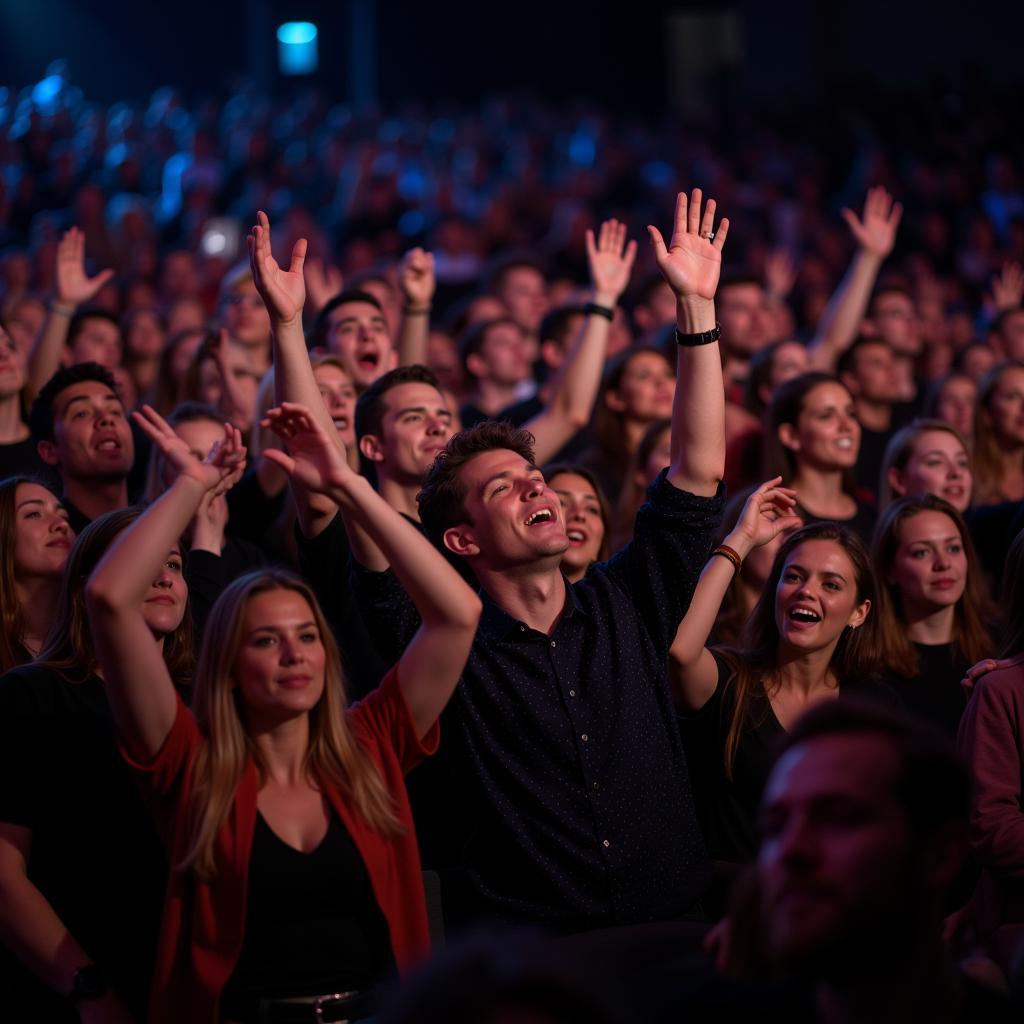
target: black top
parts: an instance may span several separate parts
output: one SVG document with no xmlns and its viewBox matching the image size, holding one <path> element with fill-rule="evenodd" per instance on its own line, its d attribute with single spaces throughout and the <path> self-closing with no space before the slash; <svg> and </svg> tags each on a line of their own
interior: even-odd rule
<svg viewBox="0 0 1024 1024">
<path fill-rule="evenodd" d="M 0 480 L 19 475 L 27 475 L 37 478 L 57 494 L 61 491 L 60 478 L 53 468 L 44 462 L 38 454 L 36 441 L 30 437 L 22 441 L 9 444 L 0 444 Z"/>
<path fill-rule="evenodd" d="M 892 672 L 886 673 L 885 680 L 892 688 L 908 711 L 940 728 L 955 741 L 960 721 L 967 702 L 967 697 L 961 682 L 971 664 L 953 644 L 929 645 L 913 643 L 919 658 L 919 672 L 910 678 Z"/>
<path fill-rule="evenodd" d="M 709 867 L 695 818 L 688 774 L 666 675 L 668 650 L 709 553 L 724 497 L 702 498 L 676 489 L 662 472 L 638 515 L 634 541 L 609 561 L 593 566 L 585 579 L 567 588 L 565 612 L 549 636 L 507 615 L 488 595 L 468 665 L 441 724 L 460 789 L 437 794 L 438 805 L 456 804 L 469 832 L 463 858 L 469 890 L 469 913 L 503 921 L 529 921 L 566 931 L 679 917 L 700 897 L 709 880 Z M 406 630 L 401 642 L 410 640 L 410 601 L 393 574 L 364 574 L 363 604 L 381 621 Z"/>
<path fill-rule="evenodd" d="M 27 873 L 74 937 L 104 970 L 116 991 L 141 1021 L 145 1013 L 147 989 L 154 960 L 167 864 L 153 821 L 117 748 L 113 721 L 102 682 L 95 676 L 64 677 L 55 670 L 27 664 L 0 677 L 0 820 L 30 829 L 33 837 Z M 61 1020 L 69 1005 L 21 970 L 16 979 L 16 995 L 3 1002 L 5 1020 Z M 26 1006 L 24 1012 L 13 1012 L 13 1005 Z"/>
<path fill-rule="evenodd" d="M 877 501 L 881 471 L 886 448 L 894 432 L 895 427 L 885 431 L 875 431 L 862 425 L 860 444 L 857 461 L 854 470 L 854 478 L 859 489 L 864 491 Z"/>
<path fill-rule="evenodd" d="M 255 998 L 277 999 L 351 991 L 368 991 L 380 978 L 392 960 L 387 925 L 378 906 L 366 868 L 345 826 L 331 813 L 327 833 L 317 849 L 305 854 L 280 839 L 258 812 L 249 867 L 247 907 L 242 951 L 222 997 L 222 1010 L 230 1015 L 231 1004 Z"/>
<path fill-rule="evenodd" d="M 190 550 L 184 564 L 184 574 L 189 592 L 189 611 L 192 617 L 194 631 L 194 647 L 197 657 L 211 608 L 225 587 L 239 577 L 268 564 L 263 550 L 254 543 L 228 533 L 220 555 L 204 550 Z"/>
<path fill-rule="evenodd" d="M 859 537 L 865 544 L 869 546 L 877 515 L 877 511 L 874 506 L 862 501 L 857 501 L 857 510 L 854 516 L 848 519 L 841 520 L 815 515 L 798 503 L 795 510 L 803 520 L 804 525 L 823 522 L 832 522 L 849 529 Z"/>
<path fill-rule="evenodd" d="M 786 734 L 763 690 L 752 699 L 736 749 L 731 778 L 725 771 L 724 751 L 734 706 L 733 669 L 721 653 L 713 652 L 718 670 L 718 681 L 713 695 L 700 711 L 683 719 L 682 730 L 693 783 L 696 808 L 710 858 L 733 863 L 749 863 L 756 856 L 758 841 L 756 822 L 757 809 L 778 749 Z M 841 686 L 841 694 L 876 697 L 892 705 L 896 698 L 883 684 L 872 681 Z"/>
</svg>

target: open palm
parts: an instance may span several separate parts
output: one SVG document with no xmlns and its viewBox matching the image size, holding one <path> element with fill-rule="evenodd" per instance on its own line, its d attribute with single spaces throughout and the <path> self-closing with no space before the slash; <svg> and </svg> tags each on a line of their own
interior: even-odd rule
<svg viewBox="0 0 1024 1024">
<path fill-rule="evenodd" d="M 74 305 L 80 305 L 91 300 L 114 275 L 113 269 L 106 269 L 90 278 L 85 271 L 85 236 L 79 228 L 73 226 L 63 236 L 58 244 L 56 264 L 56 281 L 58 300 Z"/>
<path fill-rule="evenodd" d="M 272 316 L 282 321 L 294 319 L 301 315 L 305 300 L 305 284 L 303 268 L 307 247 L 306 239 L 299 239 L 294 245 L 288 270 L 283 270 L 272 254 L 269 219 L 263 211 L 259 211 L 256 224 L 247 238 L 254 281 L 259 292 Z"/>
<path fill-rule="evenodd" d="M 596 241 L 593 231 L 588 228 L 585 238 L 589 270 L 595 294 L 617 299 L 625 290 L 628 285 L 637 249 L 635 241 L 626 242 L 627 226 L 613 218 L 601 224 Z"/>
<path fill-rule="evenodd" d="M 714 231 L 715 200 L 710 198 L 701 212 L 702 191 L 695 188 L 689 198 L 682 191 L 677 198 L 673 232 L 670 243 L 667 247 L 659 230 L 651 225 L 648 229 L 658 267 L 678 298 L 693 298 L 713 299 L 718 285 L 721 267 L 721 255 L 730 223 L 725 217 Z"/>
<path fill-rule="evenodd" d="M 286 445 L 287 452 L 276 449 L 264 449 L 263 457 L 276 464 L 293 479 L 311 491 L 323 493 L 340 484 L 353 473 L 347 462 L 344 451 L 336 437 L 331 437 L 307 408 L 299 404 L 287 402 L 276 408 L 269 410 L 261 425 L 268 427 L 276 433 Z"/>
</svg>

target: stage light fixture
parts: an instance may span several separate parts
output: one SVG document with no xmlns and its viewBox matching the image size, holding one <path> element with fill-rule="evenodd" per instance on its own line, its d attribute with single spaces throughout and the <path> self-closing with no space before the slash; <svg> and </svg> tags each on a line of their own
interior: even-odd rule
<svg viewBox="0 0 1024 1024">
<path fill-rule="evenodd" d="M 318 68 L 318 30 L 316 25 L 310 22 L 287 22 L 280 25 L 277 30 L 278 52 L 278 61 L 280 73 L 287 75 L 299 75 L 310 74 Z"/>
</svg>

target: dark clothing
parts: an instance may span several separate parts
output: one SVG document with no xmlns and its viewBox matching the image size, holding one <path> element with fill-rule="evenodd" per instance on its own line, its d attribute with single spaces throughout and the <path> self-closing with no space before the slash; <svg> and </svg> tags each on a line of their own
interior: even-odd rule
<svg viewBox="0 0 1024 1024">
<path fill-rule="evenodd" d="M 870 494 L 873 500 L 877 501 L 879 490 L 879 481 L 886 448 L 896 428 L 885 431 L 875 431 L 862 425 L 859 451 L 854 471 L 854 478 L 858 488 Z"/>
<path fill-rule="evenodd" d="M 249 869 L 245 934 L 241 954 L 222 996 L 222 1014 L 230 1015 L 233 1002 L 255 998 L 278 999 L 333 992 L 368 991 L 380 978 L 391 961 L 387 927 L 377 904 L 367 870 L 346 828 L 332 813 L 326 835 L 317 848 L 307 853 L 297 850 L 278 837 L 258 812 Z"/>
<path fill-rule="evenodd" d="M 92 520 L 83 512 L 74 505 L 66 496 L 61 499 L 61 504 L 67 513 L 69 525 L 77 537 L 89 525 Z"/>
<path fill-rule="evenodd" d="M 288 504 L 289 496 L 287 485 L 277 496 L 268 497 L 263 490 L 255 463 L 233 489 L 227 492 L 227 498 L 232 534 L 256 544 L 262 544 Z"/>
<path fill-rule="evenodd" d="M 804 525 L 822 522 L 832 522 L 849 529 L 859 537 L 866 545 L 870 544 L 873 530 L 877 517 L 877 511 L 874 506 L 858 499 L 856 513 L 852 518 L 841 520 L 826 518 L 813 514 L 797 502 L 795 512 L 802 518 Z"/>
<path fill-rule="evenodd" d="M 167 864 L 153 822 L 117 746 L 114 725 L 102 681 L 95 676 L 65 676 L 43 666 L 27 664 L 0 678 L 0 820 L 30 829 L 33 837 L 27 873 L 73 936 L 106 973 L 115 992 L 142 1020 L 153 963 Z M 18 969 L 14 993 L 3 999 L 3 1017 L 8 1020 L 77 1020 L 77 1014 L 64 999 L 50 992 L 24 969 Z"/>
<path fill-rule="evenodd" d="M 192 616 L 194 631 L 194 649 L 198 653 L 212 606 L 226 587 L 240 576 L 259 568 L 267 563 L 263 551 L 255 544 L 228 533 L 220 556 L 206 550 L 190 550 L 185 560 L 184 573 L 189 592 L 189 609 Z"/>
<path fill-rule="evenodd" d="M 36 441 L 31 437 L 22 441 L 9 444 L 0 444 L 0 480 L 19 475 L 27 475 L 38 479 L 57 494 L 61 493 L 61 483 L 58 475 L 53 468 L 44 462 L 38 454 Z"/>
<path fill-rule="evenodd" d="M 960 683 L 971 664 L 953 644 L 929 645 L 913 643 L 919 658 L 919 672 L 913 677 L 902 676 L 890 670 L 884 673 L 884 680 L 895 692 L 906 709 L 914 715 L 937 726 L 952 739 L 956 739 L 960 721 L 967 703 L 967 695 Z"/>
<path fill-rule="evenodd" d="M 435 807 L 456 802 L 468 831 L 462 862 L 469 916 L 508 922 L 532 922 L 567 931 L 680 917 L 698 900 L 709 880 L 709 867 L 696 823 L 687 770 L 666 677 L 668 649 L 691 597 L 721 515 L 723 497 L 701 498 L 676 489 L 662 472 L 639 513 L 633 543 L 609 561 L 592 567 L 585 579 L 567 588 L 565 612 L 548 636 L 510 617 L 485 593 L 483 617 L 464 674 L 442 725 L 457 789 L 436 794 Z M 381 573 L 364 602 L 376 620 L 404 626 L 406 643 L 416 619 L 395 576 Z"/>
<path fill-rule="evenodd" d="M 967 509 L 964 515 L 975 549 L 990 585 L 993 594 L 998 595 L 1001 590 L 1003 573 L 1009 548 L 1016 536 L 1024 527 L 1024 502 L 1003 502 L 992 505 L 987 505 Z"/>
</svg>

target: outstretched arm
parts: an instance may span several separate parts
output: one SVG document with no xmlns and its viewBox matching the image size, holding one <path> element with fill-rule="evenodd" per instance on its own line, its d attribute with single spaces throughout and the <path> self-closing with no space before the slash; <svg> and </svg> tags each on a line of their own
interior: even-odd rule
<svg viewBox="0 0 1024 1024">
<path fill-rule="evenodd" d="M 588 425 L 599 388 L 612 321 L 598 313 L 589 313 L 580 334 L 565 357 L 552 384 L 552 394 L 545 409 L 524 425 L 535 437 L 536 461 L 542 465 L 552 459 L 576 433 Z M 636 241 L 626 242 L 627 226 L 614 219 L 602 223 L 597 240 L 591 230 L 586 231 L 586 245 L 595 305 L 613 311 L 628 284 L 636 254 Z"/>
<path fill-rule="evenodd" d="M 436 286 L 433 254 L 419 247 L 409 251 L 403 259 L 399 274 L 399 283 L 403 299 L 403 313 L 397 341 L 398 366 L 405 366 L 426 363 L 431 308 Z"/>
<path fill-rule="evenodd" d="M 710 558 L 701 575 L 686 614 L 680 623 L 669 652 L 670 679 L 677 703 L 687 711 L 698 711 L 713 695 L 718 675 L 714 659 L 706 645 L 711 634 L 723 600 L 737 570 L 728 558 L 716 556 Z M 781 476 L 760 485 L 747 500 L 735 529 L 725 538 L 724 545 L 734 550 L 741 560 L 755 547 L 769 542 L 781 532 L 800 525 L 801 519 L 792 513 L 795 503 L 795 492 L 780 486 Z"/>
<path fill-rule="evenodd" d="M 28 360 L 28 386 L 34 396 L 59 368 L 67 337 L 71 318 L 79 306 L 91 300 L 115 273 L 109 268 L 90 278 L 86 275 L 84 266 L 85 236 L 78 227 L 73 227 L 63 235 L 57 248 L 56 263 L 56 297 L 50 306 L 48 315 L 40 334 L 32 346 Z"/>
<path fill-rule="evenodd" d="M 175 721 L 177 698 L 161 652 L 143 616 L 142 607 L 152 582 L 207 494 L 226 486 L 246 454 L 238 430 L 225 424 L 225 439 L 203 463 L 195 458 L 186 444 L 149 405 L 134 417 L 178 475 L 171 487 L 117 538 L 90 577 L 84 592 L 95 646 L 118 731 L 130 755 L 148 761 L 158 753 Z"/>
<path fill-rule="evenodd" d="M 674 486 L 700 496 L 714 496 L 724 474 L 725 452 L 725 398 L 719 342 L 706 344 L 679 347 L 671 430 L 671 461 L 668 478 Z M 714 232 L 715 200 L 710 198 L 701 213 L 702 191 L 695 188 L 689 198 L 680 192 L 676 204 L 674 230 L 668 248 L 656 226 L 647 227 L 658 267 L 676 295 L 678 334 L 685 336 L 712 331 L 716 325 L 714 299 L 720 275 L 722 251 L 730 222 L 724 217 Z"/>
<path fill-rule="evenodd" d="M 859 246 L 846 274 L 830 300 L 808 349 L 812 368 L 834 372 L 837 358 L 853 343 L 865 315 L 873 288 L 882 264 L 892 250 L 902 213 L 902 204 L 893 202 L 890 194 L 882 186 L 869 190 L 865 203 L 863 219 L 858 219 L 854 212 L 844 208 L 841 212 Z"/>
<path fill-rule="evenodd" d="M 265 454 L 305 488 L 328 495 L 341 509 L 347 523 L 354 523 L 365 532 L 389 562 L 420 614 L 422 625 L 398 663 L 398 679 L 420 737 L 427 733 L 451 696 L 465 666 L 481 611 L 481 602 L 432 544 L 373 489 L 367 480 L 354 472 L 333 440 L 307 409 L 290 402 L 270 411 L 265 422 L 285 441 L 288 452 L 270 448 Z"/>
</svg>

